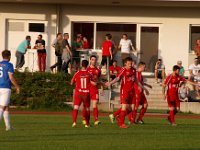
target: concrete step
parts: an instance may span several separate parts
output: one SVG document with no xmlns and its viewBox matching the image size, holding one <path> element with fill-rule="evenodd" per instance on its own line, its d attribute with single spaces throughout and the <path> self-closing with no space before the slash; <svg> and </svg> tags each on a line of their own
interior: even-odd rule
<svg viewBox="0 0 200 150">
<path fill-rule="evenodd" d="M 168 108 L 168 106 L 166 101 L 158 101 L 160 102 L 156 101 L 148 101 L 149 106 L 148 104 L 149 108 L 150 109 L 159 109 L 164 110 L 162 109 L 167 110 Z"/>
</svg>

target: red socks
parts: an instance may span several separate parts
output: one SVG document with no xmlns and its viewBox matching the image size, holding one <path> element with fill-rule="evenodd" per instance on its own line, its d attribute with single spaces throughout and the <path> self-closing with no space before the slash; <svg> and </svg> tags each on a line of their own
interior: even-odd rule
<svg viewBox="0 0 200 150">
<path fill-rule="evenodd" d="M 85 117 L 86 115 L 85 119 L 86 121 L 86 125 L 89 125 L 90 117 L 90 111 L 88 109 L 88 112 L 85 108 Z"/>
<path fill-rule="evenodd" d="M 174 115 L 174 110 L 170 110 L 169 113 L 171 123 L 174 123 L 175 122 Z"/>
<path fill-rule="evenodd" d="M 116 112 L 113 113 L 113 115 L 115 118 L 120 115 L 121 109 L 120 107 Z"/>
<path fill-rule="evenodd" d="M 119 118 L 120 116 L 119 120 L 120 118 L 119 122 L 119 126 L 120 125 L 124 124 L 126 114 L 126 110 L 124 111 L 125 110 L 121 110 L 120 114 Z"/>
<path fill-rule="evenodd" d="M 143 108 L 140 110 L 140 114 L 138 120 L 142 120 L 143 117 L 146 112 L 147 108 Z"/>
<path fill-rule="evenodd" d="M 97 121 L 98 119 L 98 108 L 96 107 L 97 108 L 93 108 L 93 111 L 94 121 Z"/>
<path fill-rule="evenodd" d="M 132 111 L 133 115 L 133 120 L 135 123 L 135 119 L 137 115 L 137 110 L 134 110 Z"/>
<path fill-rule="evenodd" d="M 86 108 L 83 107 L 82 112 L 82 120 L 86 120 L 87 111 Z"/>
<path fill-rule="evenodd" d="M 78 111 L 77 109 L 74 109 L 72 112 L 73 123 L 76 122 L 77 119 Z"/>
</svg>

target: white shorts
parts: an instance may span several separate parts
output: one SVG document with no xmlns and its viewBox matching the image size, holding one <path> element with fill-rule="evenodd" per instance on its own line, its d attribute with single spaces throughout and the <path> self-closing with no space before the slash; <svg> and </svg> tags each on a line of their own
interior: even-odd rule
<svg viewBox="0 0 200 150">
<path fill-rule="evenodd" d="M 11 89 L 5 88 L 0 88 L 0 106 L 9 106 L 11 93 Z"/>
</svg>

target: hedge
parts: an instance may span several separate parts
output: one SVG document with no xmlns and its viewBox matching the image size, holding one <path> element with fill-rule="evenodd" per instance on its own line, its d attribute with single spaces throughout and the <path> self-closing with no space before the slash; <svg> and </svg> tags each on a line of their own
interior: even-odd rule
<svg viewBox="0 0 200 150">
<path fill-rule="evenodd" d="M 17 81 L 21 88 L 21 92 L 18 96 L 15 92 L 13 88 L 12 90 L 11 101 L 10 105 L 15 106 L 18 108 L 22 106 L 29 108 L 27 109 L 36 110 L 52 110 L 57 111 L 69 109 L 64 103 L 64 102 L 68 101 L 72 101 L 73 91 L 73 87 L 66 83 L 66 81 L 70 81 L 71 80 L 71 76 L 67 74 L 61 73 L 54 74 L 48 73 L 33 73 L 27 72 L 21 73 L 16 71 L 14 75 Z"/>
</svg>

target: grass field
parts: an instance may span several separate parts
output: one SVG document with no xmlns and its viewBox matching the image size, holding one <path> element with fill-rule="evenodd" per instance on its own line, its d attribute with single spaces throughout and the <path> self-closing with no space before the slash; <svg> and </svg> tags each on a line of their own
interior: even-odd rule
<svg viewBox="0 0 200 150">
<path fill-rule="evenodd" d="M 0 150 L 200 150 L 200 119 L 177 119 L 178 126 L 174 127 L 168 125 L 165 119 L 161 118 L 144 118 L 145 125 L 135 125 L 131 126 L 127 129 L 119 129 L 116 124 L 110 124 L 108 117 L 99 117 L 102 122 L 100 126 L 87 129 L 82 126 L 79 119 L 77 128 L 71 128 L 71 116 L 45 115 L 12 115 L 11 120 L 13 125 L 16 129 L 13 131 L 8 132 L 4 131 L 4 125 L 2 121 L 0 124 Z"/>
</svg>

